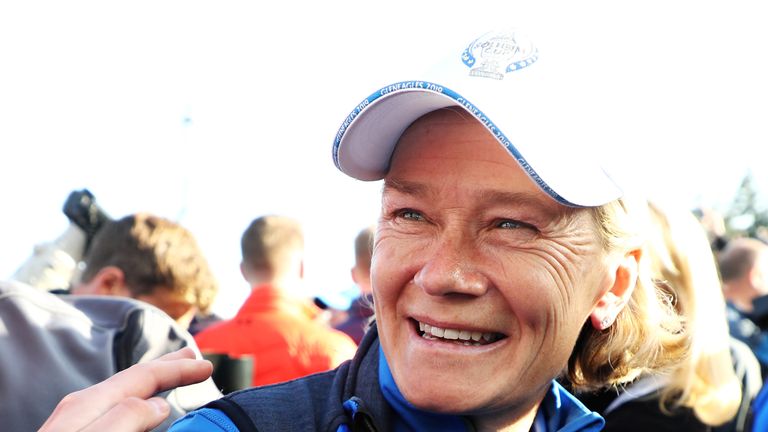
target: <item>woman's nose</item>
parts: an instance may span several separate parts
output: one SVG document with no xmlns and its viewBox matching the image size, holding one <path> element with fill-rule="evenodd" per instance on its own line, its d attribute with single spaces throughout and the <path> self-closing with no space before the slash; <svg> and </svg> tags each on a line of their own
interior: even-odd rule
<svg viewBox="0 0 768 432">
<path fill-rule="evenodd" d="M 489 281 L 480 268 L 480 253 L 472 242 L 455 235 L 454 237 L 441 239 L 428 253 L 421 268 L 414 277 L 414 283 L 430 295 L 443 296 L 454 294 L 473 296 L 482 296 L 488 289 Z"/>
</svg>

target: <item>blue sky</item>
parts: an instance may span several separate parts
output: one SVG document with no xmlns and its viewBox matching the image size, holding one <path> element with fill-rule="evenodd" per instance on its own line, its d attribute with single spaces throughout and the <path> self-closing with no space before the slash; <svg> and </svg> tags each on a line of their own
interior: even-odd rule
<svg viewBox="0 0 768 432">
<path fill-rule="evenodd" d="M 222 284 L 222 295 L 215 308 L 227 316 L 248 292 L 238 273 L 239 235 L 252 219 L 267 212 L 297 216 L 306 226 L 308 252 L 308 292 L 348 289 L 354 234 L 377 217 L 379 184 L 354 181 L 335 171 L 330 156 L 333 135 L 348 111 L 372 91 L 393 81 L 393 69 L 421 64 L 425 51 L 447 42 L 440 34 L 481 21 L 494 23 L 545 22 L 566 34 L 590 33 L 584 48 L 587 68 L 605 61 L 623 65 L 613 84 L 638 101 L 621 126 L 626 138 L 614 148 L 604 150 L 603 157 L 616 160 L 625 176 L 642 179 L 643 187 L 690 205 L 726 206 L 746 171 L 751 169 L 763 191 L 768 191 L 768 179 L 763 168 L 768 140 L 768 68 L 765 50 L 768 33 L 760 10 L 746 2 L 644 2 L 630 8 L 609 2 L 550 3 L 472 2 L 459 7 L 443 1 L 337 2 L 71 1 L 33 1 L 0 3 L 0 145 L 3 153 L 0 186 L 3 214 L 0 226 L 0 276 L 7 277 L 30 255 L 34 244 L 55 239 L 68 225 L 60 207 L 71 190 L 89 188 L 105 210 L 115 217 L 146 210 L 181 222 L 196 234 Z"/>
</svg>

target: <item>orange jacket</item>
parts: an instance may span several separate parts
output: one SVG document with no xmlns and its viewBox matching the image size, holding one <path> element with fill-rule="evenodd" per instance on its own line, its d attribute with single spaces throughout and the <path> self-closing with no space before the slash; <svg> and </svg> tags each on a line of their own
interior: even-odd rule
<svg viewBox="0 0 768 432">
<path fill-rule="evenodd" d="M 255 287 L 234 318 L 213 324 L 196 335 L 195 340 L 202 352 L 226 354 L 233 357 L 251 354 L 254 360 L 252 385 L 257 386 L 285 381 L 334 368 L 354 355 L 357 346 L 352 339 L 345 334 L 313 320 L 319 310 L 313 305 L 290 298 L 271 286 L 264 285 Z"/>
</svg>

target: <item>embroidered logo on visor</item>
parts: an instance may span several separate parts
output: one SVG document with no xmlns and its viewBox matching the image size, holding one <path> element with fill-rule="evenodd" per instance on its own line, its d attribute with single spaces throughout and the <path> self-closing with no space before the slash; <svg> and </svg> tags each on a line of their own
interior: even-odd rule
<svg viewBox="0 0 768 432">
<path fill-rule="evenodd" d="M 502 80 L 506 74 L 526 67 L 536 62 L 538 58 L 538 50 L 526 36 L 515 30 L 495 31 L 487 33 L 472 42 L 462 53 L 462 61 L 470 70 L 470 76 L 490 78 L 498 80 Z"/>
</svg>

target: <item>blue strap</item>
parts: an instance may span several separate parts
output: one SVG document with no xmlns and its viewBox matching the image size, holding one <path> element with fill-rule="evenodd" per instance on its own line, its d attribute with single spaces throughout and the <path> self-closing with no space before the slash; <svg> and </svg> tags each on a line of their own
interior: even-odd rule
<svg viewBox="0 0 768 432">
<path fill-rule="evenodd" d="M 208 432 L 239 432 L 239 430 L 225 414 L 219 410 L 208 408 L 203 408 L 191 412 L 174 422 L 168 430 L 168 432 L 173 432 L 192 431 L 199 432 L 203 431 Z"/>
</svg>

